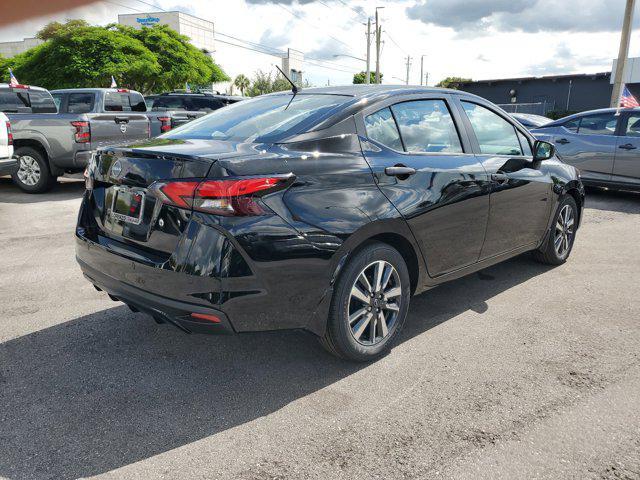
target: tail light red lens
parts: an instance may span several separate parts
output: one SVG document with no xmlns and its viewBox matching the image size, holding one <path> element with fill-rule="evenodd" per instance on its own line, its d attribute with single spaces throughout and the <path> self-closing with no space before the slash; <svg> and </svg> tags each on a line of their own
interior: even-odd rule
<svg viewBox="0 0 640 480">
<path fill-rule="evenodd" d="M 8 145 L 13 145 L 13 136 L 10 122 L 8 121 L 6 121 L 7 136 L 8 140 Z"/>
<path fill-rule="evenodd" d="M 90 126 L 89 122 L 85 121 L 75 121 L 70 124 L 75 127 L 76 130 L 74 136 L 76 143 L 87 143 L 91 141 L 91 135 Z"/>
<path fill-rule="evenodd" d="M 193 180 L 154 183 L 149 189 L 162 199 L 164 203 L 214 214 L 228 216 L 249 216 L 262 215 L 266 213 L 265 209 L 257 200 L 260 196 L 286 188 L 293 180 L 293 175 L 282 175 L 284 176 L 253 177 L 218 180 L 192 181 Z"/>
<path fill-rule="evenodd" d="M 163 116 L 164 117 L 158 117 L 158 121 L 159 120 L 161 125 L 160 128 L 161 132 L 165 132 L 171 130 L 172 128 L 171 119 L 172 118 Z"/>
</svg>

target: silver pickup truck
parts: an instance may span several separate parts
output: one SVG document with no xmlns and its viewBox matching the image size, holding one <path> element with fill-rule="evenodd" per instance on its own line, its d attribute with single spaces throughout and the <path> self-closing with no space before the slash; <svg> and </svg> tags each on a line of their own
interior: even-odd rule
<svg viewBox="0 0 640 480">
<path fill-rule="evenodd" d="M 18 158 L 18 171 L 12 175 L 14 181 L 24 192 L 35 193 L 44 192 L 53 186 L 57 177 L 66 173 L 82 171 L 88 163 L 93 151 L 100 147 L 129 143 L 136 140 L 149 138 L 150 132 L 149 121 L 145 114 L 146 106 L 140 93 L 123 89 L 83 89 L 55 91 L 51 93 L 42 88 L 22 85 L 15 87 L 0 83 L 0 110 L 8 116 L 12 126 L 14 142 L 14 156 Z"/>
</svg>

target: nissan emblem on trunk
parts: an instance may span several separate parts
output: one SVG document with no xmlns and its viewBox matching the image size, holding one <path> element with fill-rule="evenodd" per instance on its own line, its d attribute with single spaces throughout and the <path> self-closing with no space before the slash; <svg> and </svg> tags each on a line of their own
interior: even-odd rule
<svg viewBox="0 0 640 480">
<path fill-rule="evenodd" d="M 124 124 L 120 124 L 120 129 L 123 134 L 126 133 L 127 127 L 127 125 L 123 123 Z"/>
<path fill-rule="evenodd" d="M 119 176 L 122 171 L 122 165 L 120 161 L 116 160 L 111 167 L 111 174 L 114 178 Z"/>
</svg>

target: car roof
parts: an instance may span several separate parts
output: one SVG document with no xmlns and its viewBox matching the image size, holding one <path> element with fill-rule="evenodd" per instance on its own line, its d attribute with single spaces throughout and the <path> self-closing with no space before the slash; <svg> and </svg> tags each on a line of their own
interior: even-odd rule
<svg viewBox="0 0 640 480">
<path fill-rule="evenodd" d="M 28 87 L 28 90 L 41 91 L 47 91 L 46 89 L 41 87 L 36 86 L 24 85 Z M 10 84 L 6 83 L 0 83 L 0 88 L 5 88 L 14 89 Z M 14 90 L 21 91 L 26 90 L 18 87 Z"/>
<path fill-rule="evenodd" d="M 118 92 L 122 90 L 126 90 L 133 93 L 140 93 L 137 91 L 132 89 L 116 87 L 117 88 L 99 88 L 76 88 L 60 89 L 50 90 L 51 93 L 88 92 Z"/>
</svg>

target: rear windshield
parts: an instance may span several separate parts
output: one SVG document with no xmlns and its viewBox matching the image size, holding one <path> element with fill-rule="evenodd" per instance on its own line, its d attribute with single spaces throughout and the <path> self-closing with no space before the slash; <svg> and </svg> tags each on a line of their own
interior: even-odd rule
<svg viewBox="0 0 640 480">
<path fill-rule="evenodd" d="M 0 111 L 10 113 L 57 113 L 57 108 L 50 93 L 45 91 L 30 91 L 26 90 L 18 91 L 5 90 L 0 92 Z"/>
<path fill-rule="evenodd" d="M 291 135 L 302 133 L 333 113 L 340 107 L 353 100 L 353 97 L 338 95 L 300 94 L 294 96 L 290 94 L 281 94 L 258 97 L 225 107 L 175 129 L 161 136 L 162 138 L 179 139 L 208 139 L 263 143 L 274 143 Z"/>
<path fill-rule="evenodd" d="M 135 92 L 108 92 L 105 94 L 104 105 L 104 111 L 113 111 L 120 112 L 127 111 L 145 112 L 147 109 L 143 96 L 139 93 Z"/>
</svg>

